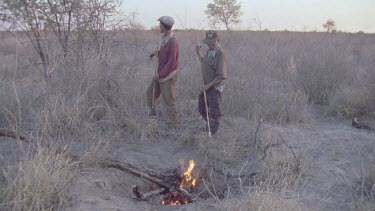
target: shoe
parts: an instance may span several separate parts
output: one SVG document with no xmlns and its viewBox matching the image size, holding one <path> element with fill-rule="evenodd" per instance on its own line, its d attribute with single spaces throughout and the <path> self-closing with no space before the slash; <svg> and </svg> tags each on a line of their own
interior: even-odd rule
<svg viewBox="0 0 375 211">
<path fill-rule="evenodd" d="M 211 122 L 210 127 L 210 131 L 212 136 L 213 135 L 217 133 L 219 129 L 220 124 L 219 123 L 218 121 L 211 121 L 210 124 Z"/>
</svg>

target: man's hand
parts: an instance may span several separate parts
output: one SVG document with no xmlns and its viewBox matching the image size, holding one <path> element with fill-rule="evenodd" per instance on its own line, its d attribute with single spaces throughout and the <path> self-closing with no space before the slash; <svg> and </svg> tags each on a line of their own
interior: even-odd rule
<svg viewBox="0 0 375 211">
<path fill-rule="evenodd" d="M 200 87 L 201 91 L 205 91 L 209 89 L 211 86 L 208 84 L 204 85 L 203 85 Z"/>
<path fill-rule="evenodd" d="M 153 79 L 156 81 L 160 80 L 159 79 L 159 75 L 160 74 L 156 73 Z"/>
<path fill-rule="evenodd" d="M 158 54 L 158 51 L 154 51 L 156 52 L 151 53 L 149 56 L 150 60 L 151 59 Z"/>
<path fill-rule="evenodd" d="M 201 45 L 197 45 L 195 48 L 197 54 L 200 55 L 200 50 L 202 46 Z"/>
</svg>

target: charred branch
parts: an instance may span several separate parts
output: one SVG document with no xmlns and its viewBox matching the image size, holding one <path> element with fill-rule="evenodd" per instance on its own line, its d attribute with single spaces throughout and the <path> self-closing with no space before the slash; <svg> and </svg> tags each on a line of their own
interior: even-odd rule
<svg viewBox="0 0 375 211">
<path fill-rule="evenodd" d="M 134 186 L 132 189 L 133 192 L 136 197 L 141 200 L 147 200 L 149 198 L 153 197 L 153 196 L 161 194 L 165 192 L 167 190 L 164 188 L 160 188 L 144 193 L 140 193 L 138 189 L 138 186 Z"/>
</svg>

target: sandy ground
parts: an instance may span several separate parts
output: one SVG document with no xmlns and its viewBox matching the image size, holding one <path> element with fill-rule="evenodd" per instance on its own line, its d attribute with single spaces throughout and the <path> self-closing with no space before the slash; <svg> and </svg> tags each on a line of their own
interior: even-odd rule
<svg viewBox="0 0 375 211">
<path fill-rule="evenodd" d="M 326 118 L 315 122 L 310 125 L 306 125 L 302 127 L 293 127 L 291 126 L 274 128 L 273 131 L 281 135 L 285 140 L 289 140 L 292 145 L 297 148 L 304 148 L 308 154 L 307 157 L 311 158 L 311 164 L 306 173 L 304 186 L 299 191 L 302 200 L 306 203 L 307 207 L 317 208 L 325 210 L 348 210 L 353 209 L 353 198 L 350 186 L 353 185 L 353 181 L 361 181 L 361 172 L 365 173 L 371 165 L 375 165 L 375 134 L 371 133 L 351 127 L 350 123 L 340 121 L 330 118 Z"/>
<path fill-rule="evenodd" d="M 296 190 L 300 200 L 306 209 L 333 210 L 353 210 L 354 202 L 351 186 L 354 181 L 360 181 L 361 173 L 366 171 L 370 165 L 375 165 L 375 134 L 351 127 L 349 122 L 332 118 L 317 117 L 309 123 L 301 125 L 272 126 L 264 131 L 275 137 L 282 137 L 296 151 L 300 150 L 309 164 L 304 175 L 301 183 Z M 131 186 L 137 185 L 147 190 L 147 182 L 132 175 L 112 169 L 94 169 L 76 180 L 73 191 L 76 195 L 66 210 L 200 210 L 218 209 L 209 205 L 212 200 L 200 200 L 196 203 L 178 207 L 172 207 L 161 206 L 159 198 L 155 197 L 147 202 L 142 202 L 135 200 L 131 192 Z M 203 127 L 201 120 L 197 120 L 197 128 L 189 128 L 184 135 L 167 135 L 161 140 L 160 136 L 155 140 L 147 140 L 137 144 L 113 143 L 109 157 L 146 168 L 162 171 L 176 167 L 179 159 L 197 159 L 199 155 L 199 138 L 206 134 L 198 128 Z M 221 132 L 211 140 L 216 143 L 210 146 L 219 150 L 214 158 L 230 164 L 235 172 L 245 160 L 249 158 L 249 152 L 243 149 L 244 143 L 238 144 L 238 142 L 249 142 L 248 135 L 253 133 L 255 126 L 243 119 L 224 119 Z M 199 133 L 189 134 L 190 129 L 197 129 Z M 259 169 L 252 166 L 250 172 Z M 270 126 L 264 125 L 264 129 Z M 179 140 L 173 140 L 176 136 Z"/>
<path fill-rule="evenodd" d="M 297 125 L 262 125 L 262 135 L 283 138 L 296 152 L 300 151 L 309 164 L 299 186 L 295 190 L 300 201 L 306 209 L 321 210 L 350 210 L 354 209 L 355 196 L 353 196 L 353 181 L 360 181 L 361 177 L 371 165 L 375 165 L 375 133 L 369 132 L 351 127 L 350 122 L 330 117 L 315 117 L 308 123 Z M 154 136 L 143 138 L 137 143 L 129 143 L 125 140 L 111 143 L 106 157 L 144 168 L 163 172 L 177 167 L 179 159 L 195 159 L 198 163 L 204 148 L 210 148 L 210 154 L 214 167 L 221 163 L 230 166 L 232 172 L 239 171 L 246 160 L 256 160 L 259 155 L 246 149 L 257 126 L 242 118 L 234 119 L 225 118 L 220 132 L 209 141 L 204 142 L 206 134 L 203 130 L 204 126 L 202 120 L 182 124 L 183 129 L 177 133 L 165 133 Z M 139 177 L 114 169 L 101 168 L 93 166 L 83 169 L 69 188 L 69 202 L 64 206 L 64 210 L 217 210 L 213 198 L 201 199 L 197 202 L 182 206 L 161 206 L 158 195 L 146 201 L 139 201 L 135 199 L 131 191 L 132 185 L 138 185 L 143 192 L 150 189 L 150 183 Z M 17 149 L 23 145 L 8 138 L 0 138 L 0 145 L 1 165 L 18 162 Z M 245 174 L 260 171 L 260 166 L 248 165 L 244 170 Z"/>
</svg>

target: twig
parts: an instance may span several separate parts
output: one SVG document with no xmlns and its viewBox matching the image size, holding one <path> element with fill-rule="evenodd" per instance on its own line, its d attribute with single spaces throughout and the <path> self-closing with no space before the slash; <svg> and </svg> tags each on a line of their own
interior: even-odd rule
<svg viewBox="0 0 375 211">
<path fill-rule="evenodd" d="M 257 148 L 257 144 L 258 140 L 257 138 L 260 127 L 262 122 L 262 118 L 261 118 L 258 123 L 255 133 L 253 139 L 253 143 L 255 147 L 256 148 Z"/>
<path fill-rule="evenodd" d="M 280 142 L 276 139 L 277 140 L 274 144 L 272 141 L 274 139 L 271 139 L 271 142 L 267 145 L 266 146 L 263 151 L 263 155 L 264 154 L 257 162 L 258 163 L 263 160 L 267 157 L 267 151 L 271 148 L 275 147 L 280 146 L 284 143 L 286 142 Z"/>
<path fill-rule="evenodd" d="M 281 139 L 287 147 L 291 152 L 297 163 L 300 164 L 300 161 L 296 156 L 293 150 L 289 144 L 288 145 L 284 139 Z"/>
<path fill-rule="evenodd" d="M 159 194 L 162 194 L 166 190 L 165 188 L 161 188 L 157 189 L 144 193 L 140 193 L 138 189 L 138 186 L 133 186 L 132 190 L 134 194 L 138 199 L 143 200 L 147 200 L 147 199 Z"/>
<path fill-rule="evenodd" d="M 206 183 L 204 178 L 203 177 L 202 181 L 205 187 L 208 192 L 217 202 L 221 204 L 221 202 L 218 197 L 213 194 L 210 190 Z"/>
</svg>

